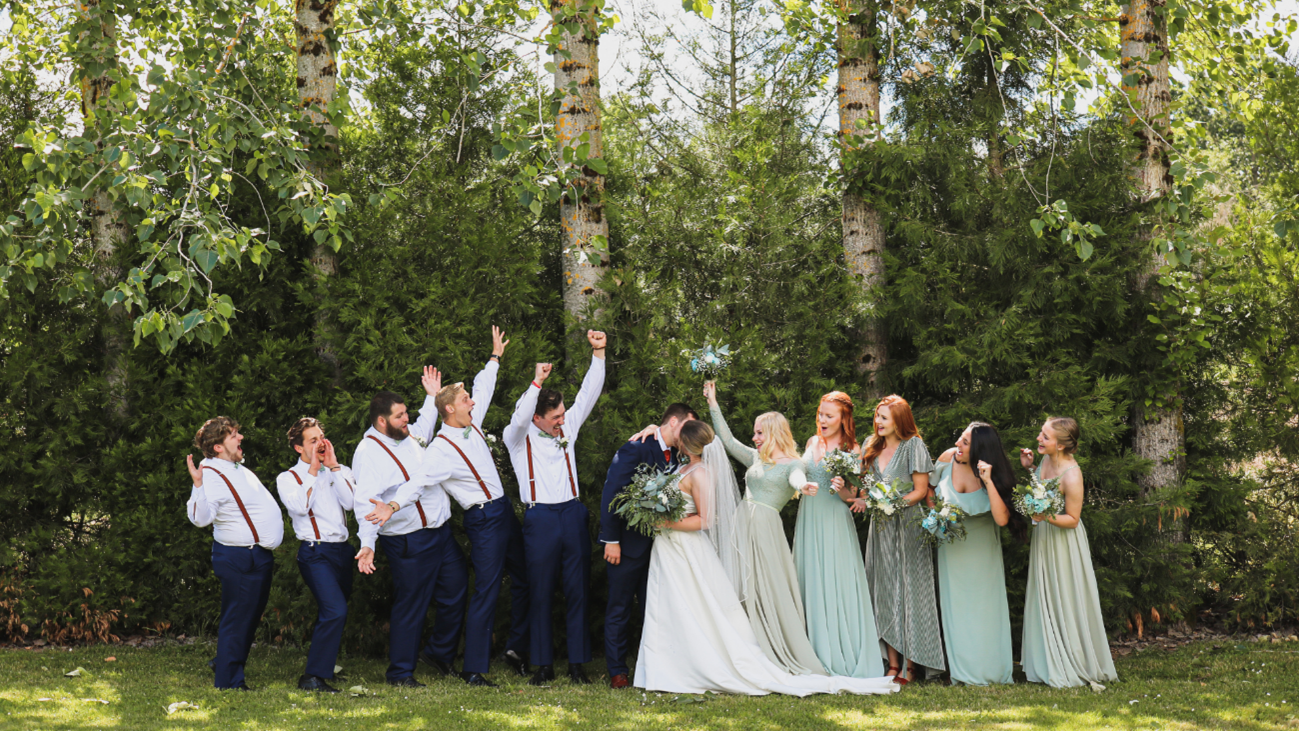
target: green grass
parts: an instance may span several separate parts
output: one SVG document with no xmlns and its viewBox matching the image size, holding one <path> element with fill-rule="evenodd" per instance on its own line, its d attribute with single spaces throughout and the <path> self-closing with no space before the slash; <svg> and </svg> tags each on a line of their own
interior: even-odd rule
<svg viewBox="0 0 1299 731">
<path fill-rule="evenodd" d="M 1299 729 L 1299 644 L 1266 645 L 1225 642 L 1192 644 L 1173 652 L 1153 647 L 1117 661 L 1121 681 L 1099 694 L 1087 689 L 1056 690 L 1037 685 L 979 688 L 911 684 L 894 696 L 710 697 L 699 702 L 636 690 L 612 691 L 604 685 L 574 687 L 561 677 L 552 688 L 531 688 L 521 678 L 507 678 L 504 666 L 492 667 L 500 690 L 469 688 L 457 680 L 441 679 L 418 691 L 384 686 L 380 659 L 345 659 L 348 685 L 364 684 L 372 693 L 364 697 L 312 695 L 295 690 L 305 653 L 298 649 L 255 648 L 247 669 L 254 693 L 214 691 L 206 664 L 214 645 L 171 646 L 149 649 L 121 647 L 0 651 L 0 729 L 306 729 L 310 731 L 449 729 L 580 729 L 630 731 L 642 729 L 833 729 L 1056 728 L 1083 731 L 1090 729 Z M 187 700 L 200 708 L 168 716 L 165 705 Z M 67 679 L 63 674 L 81 665 L 89 674 Z M 589 670 L 603 669 L 598 659 Z M 422 668 L 416 677 L 429 680 Z"/>
</svg>

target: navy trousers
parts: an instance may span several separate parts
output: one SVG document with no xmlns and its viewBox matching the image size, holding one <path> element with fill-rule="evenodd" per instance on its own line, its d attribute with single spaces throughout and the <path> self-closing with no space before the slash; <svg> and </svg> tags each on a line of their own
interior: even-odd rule
<svg viewBox="0 0 1299 731">
<path fill-rule="evenodd" d="M 333 678 L 347 613 L 347 603 L 351 595 L 353 579 L 352 559 L 355 553 L 353 546 L 345 542 L 301 542 L 296 560 L 305 583 L 316 599 L 318 607 L 318 613 L 304 673 L 326 679 Z"/>
<path fill-rule="evenodd" d="M 557 504 L 533 504 L 525 513 L 522 528 L 531 605 L 529 610 L 530 642 L 530 661 L 538 665 L 552 665 L 554 650 L 552 635 L 552 603 L 557 580 L 562 587 L 566 604 L 565 620 L 567 637 L 567 656 L 569 663 L 583 663 L 591 661 L 591 645 L 587 626 L 588 599 L 591 564 L 591 550 L 587 508 L 577 499 Z"/>
<path fill-rule="evenodd" d="M 272 579 L 274 560 L 272 552 L 262 547 L 230 547 L 214 542 L 211 555 L 213 570 L 221 584 L 221 610 L 219 623 L 214 686 L 219 689 L 237 688 L 245 683 L 244 666 L 255 637 L 256 630 L 268 600 Z"/>
<path fill-rule="evenodd" d="M 505 647 L 523 656 L 528 652 L 528 623 L 529 589 L 526 574 L 521 527 L 507 496 L 465 510 L 463 523 L 470 542 L 470 558 L 475 574 L 473 595 L 470 599 L 465 632 L 465 654 L 463 670 L 468 673 L 486 673 L 489 668 L 492 636 L 502 579 L 507 570 L 511 578 L 511 631 Z"/>
<path fill-rule="evenodd" d="M 643 618 L 651 551 L 647 549 L 643 554 L 633 557 L 623 554 L 618 565 L 607 565 L 608 599 L 605 623 L 605 648 L 606 660 L 610 676 L 630 673 L 626 661 L 626 654 L 633 641 L 638 641 L 632 634 L 633 627 L 643 625 Z"/>
<path fill-rule="evenodd" d="M 421 529 L 402 536 L 379 536 L 379 541 L 388 559 L 393 576 L 395 594 L 390 619 L 390 664 L 385 677 L 391 681 L 412 677 L 415 669 L 430 601 L 436 601 L 437 609 L 433 630 L 424 649 L 435 658 L 450 664 L 454 658 L 463 619 L 467 584 L 467 572 L 464 556 L 452 534 L 448 523 L 436 528 Z"/>
</svg>

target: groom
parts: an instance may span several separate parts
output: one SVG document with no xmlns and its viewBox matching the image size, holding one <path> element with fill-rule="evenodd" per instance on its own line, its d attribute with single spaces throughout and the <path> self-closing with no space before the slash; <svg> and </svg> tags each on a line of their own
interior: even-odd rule
<svg viewBox="0 0 1299 731">
<path fill-rule="evenodd" d="M 662 471 L 673 472 L 680 466 L 676 443 L 683 424 L 698 417 L 692 408 L 680 403 L 673 403 L 666 409 L 655 438 L 625 443 L 616 454 L 609 468 L 601 502 L 599 541 L 604 544 L 604 557 L 608 564 L 608 599 L 605 622 L 605 649 L 611 688 L 618 689 L 630 686 L 625 658 L 631 639 L 631 629 L 634 607 L 643 611 L 650 558 L 651 538 L 628 528 L 624 520 L 610 510 L 610 503 L 631 481 L 640 465 L 645 464 Z"/>
</svg>

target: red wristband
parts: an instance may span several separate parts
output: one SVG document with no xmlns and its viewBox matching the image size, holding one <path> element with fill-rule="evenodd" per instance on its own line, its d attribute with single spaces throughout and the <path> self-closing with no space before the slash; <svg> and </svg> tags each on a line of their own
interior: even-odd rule
<svg viewBox="0 0 1299 731">
<path fill-rule="evenodd" d="M 539 389 L 543 387 L 534 380 L 533 382 L 532 380 L 532 385 L 537 387 Z"/>
</svg>

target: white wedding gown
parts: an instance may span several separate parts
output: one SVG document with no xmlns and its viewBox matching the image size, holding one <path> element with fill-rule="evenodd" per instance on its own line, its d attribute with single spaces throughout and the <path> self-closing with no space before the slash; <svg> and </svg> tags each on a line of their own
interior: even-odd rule
<svg viewBox="0 0 1299 731">
<path fill-rule="evenodd" d="M 782 694 L 804 696 L 819 693 L 887 694 L 900 689 L 890 678 L 863 679 L 818 675 L 792 675 L 766 657 L 711 540 L 704 533 L 666 530 L 654 539 L 650 563 L 643 633 L 635 669 L 634 686 L 648 690 L 678 693 L 702 693 L 708 691 L 749 695 Z M 687 514 L 695 512 L 695 501 L 686 494 Z"/>
</svg>

